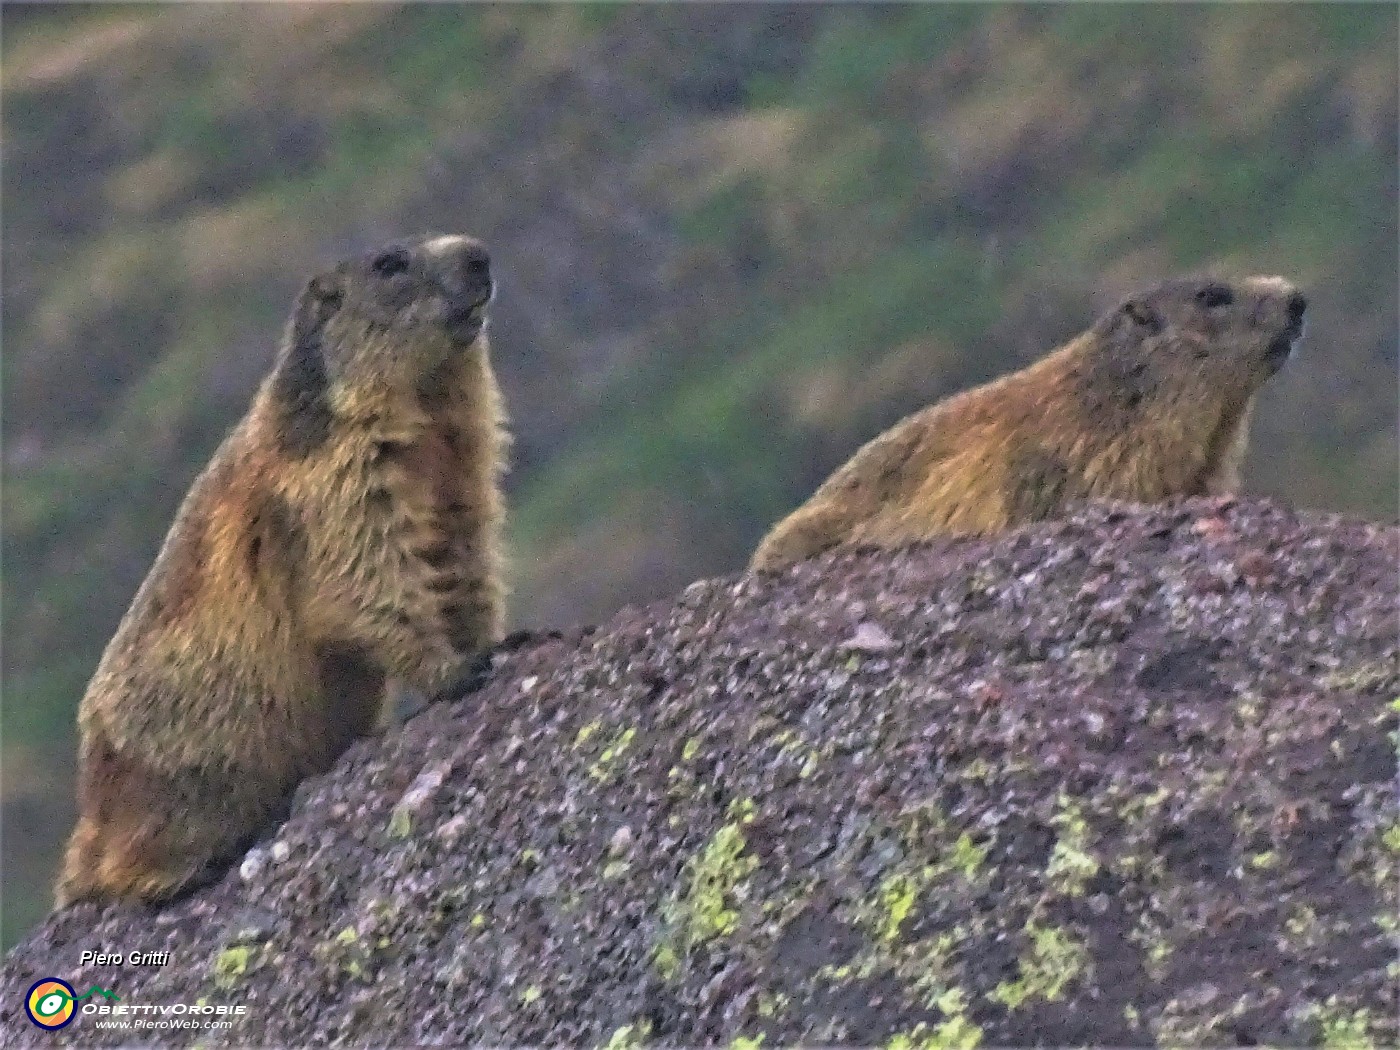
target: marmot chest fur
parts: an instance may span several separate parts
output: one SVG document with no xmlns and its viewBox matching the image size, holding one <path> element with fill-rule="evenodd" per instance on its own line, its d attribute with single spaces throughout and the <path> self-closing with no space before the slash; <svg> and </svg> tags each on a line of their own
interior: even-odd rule
<svg viewBox="0 0 1400 1050">
<path fill-rule="evenodd" d="M 1254 398 L 1261 384 L 1281 367 L 1302 329 L 1306 300 L 1288 281 L 1278 277 L 1252 277 L 1233 283 L 1213 278 L 1174 279 L 1136 295 L 1099 319 L 1087 332 L 1023 370 L 948 399 L 905 419 L 865 445 L 799 508 L 769 531 L 752 558 L 751 569 L 772 571 L 840 545 L 900 546 L 942 533 L 985 534 L 1056 515 L 1070 502 L 1091 498 L 1155 502 L 1178 496 L 1231 492 L 1237 488 Z"/>
<path fill-rule="evenodd" d="M 392 675 L 431 693 L 452 681 L 472 654 L 500 639 L 503 623 L 500 478 L 506 442 L 501 400 L 488 357 L 484 315 L 493 291 L 486 250 L 468 236 L 436 236 L 394 243 L 312 278 L 294 308 L 275 368 L 187 496 L 155 563 L 102 659 L 80 706 L 79 815 L 56 891 L 59 904 L 85 897 L 166 898 L 218 871 L 284 810 L 298 781 L 325 770 L 354 739 L 376 729 L 388 715 L 385 682 Z"/>
</svg>

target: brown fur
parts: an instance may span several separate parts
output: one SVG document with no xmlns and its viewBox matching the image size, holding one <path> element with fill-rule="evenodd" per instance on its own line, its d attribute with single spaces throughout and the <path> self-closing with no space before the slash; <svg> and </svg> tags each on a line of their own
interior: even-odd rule
<svg viewBox="0 0 1400 1050">
<path fill-rule="evenodd" d="M 500 639 L 503 623 L 499 481 L 506 441 L 502 408 L 482 325 L 490 286 L 483 249 L 468 238 L 433 238 L 393 245 L 313 279 L 297 303 L 276 368 L 189 493 L 151 571 L 103 657 L 80 706 L 79 816 L 55 894 L 60 904 L 86 897 L 167 898 L 217 872 L 284 811 L 298 781 L 325 770 L 352 741 L 381 727 L 389 714 L 385 679 L 396 676 L 431 694 L 454 680 L 473 654 Z"/>
<path fill-rule="evenodd" d="M 1099 319 L 1091 329 L 1026 369 L 957 395 L 904 419 L 863 447 L 804 504 L 770 531 L 751 560 L 753 570 L 776 570 L 839 545 L 899 546 L 940 534 L 987 534 L 1056 515 L 1072 501 L 1093 498 L 1154 502 L 1178 496 L 1232 492 L 1237 488 L 1254 398 L 1260 385 L 1279 368 L 1301 330 L 1304 299 L 1282 278 L 1256 277 L 1232 284 L 1213 279 L 1180 279 L 1146 290 Z"/>
</svg>

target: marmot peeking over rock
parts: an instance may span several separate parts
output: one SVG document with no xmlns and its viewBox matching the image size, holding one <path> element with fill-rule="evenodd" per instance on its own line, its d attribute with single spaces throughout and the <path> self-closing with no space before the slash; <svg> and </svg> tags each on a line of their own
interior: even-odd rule
<svg viewBox="0 0 1400 1050">
<path fill-rule="evenodd" d="M 775 570 L 840 545 L 900 546 L 939 534 L 983 534 L 1054 516 L 1072 501 L 1094 498 L 1152 503 L 1173 497 L 1233 492 L 1237 488 L 1254 398 L 1261 385 L 1281 367 L 1302 331 L 1306 300 L 1291 283 L 1280 277 L 1256 276 L 1234 283 L 1212 278 L 1171 280 L 1132 297 L 1075 339 L 1023 370 L 957 395 L 904 419 L 865 445 L 798 509 L 769 531 L 750 562 L 754 570 Z"/>
<path fill-rule="evenodd" d="M 468 236 L 438 236 L 392 244 L 312 278 L 295 305 L 276 364 L 246 414 L 193 485 L 145 582 L 108 647 L 80 706 L 79 815 L 55 893 L 60 906 L 81 897 L 164 899 L 217 873 L 284 811 L 298 782 L 327 769 L 353 740 L 378 728 L 388 715 L 385 678 L 396 676 L 431 694 L 453 681 L 471 655 L 499 640 L 503 625 L 500 537 L 503 511 L 499 482 L 507 440 L 500 394 L 489 363 L 484 314 L 493 292 L 487 251 Z"/>
</svg>

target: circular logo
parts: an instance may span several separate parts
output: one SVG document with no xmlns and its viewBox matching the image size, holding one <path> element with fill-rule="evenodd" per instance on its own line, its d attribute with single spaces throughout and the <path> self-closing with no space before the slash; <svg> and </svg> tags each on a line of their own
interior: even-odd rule
<svg viewBox="0 0 1400 1050">
<path fill-rule="evenodd" d="M 47 978 L 37 982 L 30 988 L 26 998 L 25 1009 L 30 1020 L 36 1025 L 45 1029 L 59 1029 L 70 1023 L 74 1017 L 76 993 L 71 985 L 57 978 Z"/>
</svg>

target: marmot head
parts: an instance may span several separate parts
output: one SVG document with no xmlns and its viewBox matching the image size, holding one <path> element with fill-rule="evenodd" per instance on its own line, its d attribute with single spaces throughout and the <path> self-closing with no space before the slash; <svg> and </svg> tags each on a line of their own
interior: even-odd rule
<svg viewBox="0 0 1400 1050">
<path fill-rule="evenodd" d="M 1087 379 L 1103 393 L 1120 393 L 1127 409 L 1147 401 L 1202 402 L 1232 414 L 1242 410 L 1263 383 L 1279 370 L 1302 333 L 1307 300 L 1290 282 L 1277 276 L 1255 276 L 1236 281 L 1209 276 L 1173 279 L 1132 296 L 1098 320 L 1089 334 L 1090 356 Z"/>
<path fill-rule="evenodd" d="M 415 380 L 440 365 L 454 353 L 476 344 L 485 327 L 487 306 L 494 292 L 487 250 L 479 241 L 464 235 L 435 235 L 396 241 L 317 275 L 308 282 L 293 311 L 288 340 L 292 351 L 299 345 L 317 345 L 329 379 L 355 382 L 371 378 Z"/>
<path fill-rule="evenodd" d="M 486 248 L 475 239 L 457 234 L 398 241 L 312 277 L 296 301 L 269 385 L 278 419 L 279 440 L 287 454 L 304 457 L 320 446 L 329 436 L 335 414 L 356 401 L 356 393 L 379 387 L 430 395 L 443 370 L 458 355 L 485 352 L 485 312 L 494 291 Z"/>
</svg>

